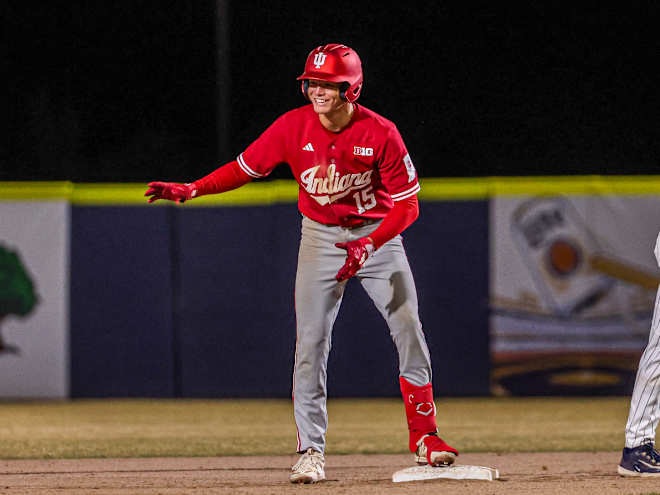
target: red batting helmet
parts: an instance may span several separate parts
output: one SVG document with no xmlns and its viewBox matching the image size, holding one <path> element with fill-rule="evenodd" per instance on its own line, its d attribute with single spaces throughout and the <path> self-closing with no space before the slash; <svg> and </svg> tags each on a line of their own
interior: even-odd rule
<svg viewBox="0 0 660 495">
<path fill-rule="evenodd" d="M 345 45 L 334 43 L 320 46 L 311 51 L 306 60 L 304 72 L 296 80 L 302 80 L 302 91 L 305 97 L 308 98 L 307 92 L 309 79 L 341 83 L 340 94 L 341 98 L 352 103 L 359 97 L 362 88 L 363 76 L 360 58 L 355 51 Z"/>
</svg>

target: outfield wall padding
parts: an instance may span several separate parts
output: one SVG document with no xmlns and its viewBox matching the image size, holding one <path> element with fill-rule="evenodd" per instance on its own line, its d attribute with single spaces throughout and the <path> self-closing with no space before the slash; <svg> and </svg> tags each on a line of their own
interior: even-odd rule
<svg viewBox="0 0 660 495">
<path fill-rule="evenodd" d="M 293 202 L 253 206 L 220 206 L 196 208 L 74 205 L 72 209 L 71 310 L 71 396 L 76 397 L 290 397 L 295 341 L 294 286 L 301 218 Z M 404 243 L 417 284 L 421 317 L 433 361 L 434 384 L 437 395 L 486 395 L 489 388 L 488 319 L 488 204 L 486 200 L 422 202 L 420 219 L 404 233 Z M 386 325 L 356 280 L 350 281 L 335 327 L 328 371 L 328 388 L 330 397 L 398 396 L 398 360 Z"/>
<path fill-rule="evenodd" d="M 71 219 L 71 301 L 70 319 L 71 397 L 174 397 L 175 391 L 176 368 L 171 304 L 173 297 L 172 270 L 172 254 L 170 238 L 172 211 L 166 208 L 104 207 L 73 207 Z"/>
</svg>

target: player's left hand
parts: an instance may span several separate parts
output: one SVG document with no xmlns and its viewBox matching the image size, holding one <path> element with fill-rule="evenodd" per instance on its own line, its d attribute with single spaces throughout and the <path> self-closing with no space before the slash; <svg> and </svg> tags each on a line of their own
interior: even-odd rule
<svg viewBox="0 0 660 495">
<path fill-rule="evenodd" d="M 344 243 L 336 243 L 335 246 L 347 250 L 347 257 L 345 263 L 335 276 L 336 280 L 341 281 L 346 280 L 354 276 L 364 264 L 369 256 L 372 255 L 375 249 L 373 240 L 369 237 L 364 237 L 356 240 Z"/>
</svg>

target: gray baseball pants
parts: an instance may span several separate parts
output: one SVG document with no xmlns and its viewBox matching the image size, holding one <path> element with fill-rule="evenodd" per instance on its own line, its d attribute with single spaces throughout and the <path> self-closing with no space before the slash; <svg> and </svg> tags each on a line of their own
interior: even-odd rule
<svg viewBox="0 0 660 495">
<path fill-rule="evenodd" d="M 337 282 L 334 277 L 346 260 L 346 250 L 335 247 L 335 243 L 355 240 L 368 235 L 378 227 L 379 222 L 352 228 L 323 225 L 303 216 L 295 289 L 297 336 L 293 383 L 294 414 L 298 433 L 297 451 L 302 452 L 311 447 L 321 453 L 325 452 L 325 436 L 327 428 L 326 389 L 327 363 L 332 341 L 332 329 L 341 304 L 346 282 Z M 414 385 L 423 386 L 431 381 L 431 366 L 429 352 L 419 319 L 416 289 L 400 234 L 382 246 L 366 262 L 356 276 L 386 322 L 398 353 L 400 374 Z"/>
</svg>

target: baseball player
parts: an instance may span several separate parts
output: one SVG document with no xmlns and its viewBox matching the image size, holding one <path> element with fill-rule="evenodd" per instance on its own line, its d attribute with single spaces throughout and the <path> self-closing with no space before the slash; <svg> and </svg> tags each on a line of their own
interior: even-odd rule
<svg viewBox="0 0 660 495">
<path fill-rule="evenodd" d="M 644 477 L 653 476 L 660 477 L 660 454 L 654 449 L 654 440 L 660 412 L 659 396 L 660 392 L 660 289 L 657 294 L 648 343 L 641 357 L 633 390 L 628 418 L 625 431 L 625 446 L 623 450 L 621 461 L 618 467 L 618 473 L 623 476 L 640 476 Z M 657 261 L 660 266 L 660 234 L 658 234 L 654 252 Z"/>
<path fill-rule="evenodd" d="M 417 194 L 420 189 L 415 168 L 396 126 L 388 120 L 356 102 L 362 89 L 363 77 L 361 62 L 356 52 L 343 44 L 328 44 L 311 50 L 300 79 L 303 96 L 311 103 L 283 114 L 255 141 L 233 161 L 191 184 L 152 182 L 146 193 L 150 202 L 163 199 L 181 202 L 203 195 L 225 192 L 266 176 L 280 163 L 288 163 L 299 185 L 299 209 L 302 214 L 301 237 L 295 286 L 295 303 L 297 334 L 293 383 L 294 416 L 297 428 L 297 452 L 302 454 L 289 475 L 291 482 L 312 483 L 325 479 L 324 458 L 327 423 L 326 400 L 326 372 L 333 325 L 341 303 L 347 279 L 356 276 L 386 321 L 398 352 L 401 389 L 409 431 L 409 447 L 419 464 L 450 465 L 459 453 L 437 436 L 429 352 L 419 319 L 416 289 L 400 235 L 418 216 Z"/>
</svg>

